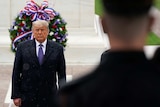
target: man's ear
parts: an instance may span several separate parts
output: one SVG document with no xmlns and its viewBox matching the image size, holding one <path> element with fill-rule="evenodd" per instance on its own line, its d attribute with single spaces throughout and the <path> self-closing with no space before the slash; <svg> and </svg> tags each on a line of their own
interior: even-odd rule
<svg viewBox="0 0 160 107">
<path fill-rule="evenodd" d="M 102 18 L 101 16 L 101 22 L 104 33 L 107 33 L 107 28 L 106 19 L 104 15 Z"/>
<path fill-rule="evenodd" d="M 150 32 L 154 24 L 155 20 L 156 19 L 152 16 L 149 16 L 149 19 L 148 30 Z"/>
<path fill-rule="evenodd" d="M 35 38 L 34 34 L 33 37 L 34 38 Z"/>
</svg>

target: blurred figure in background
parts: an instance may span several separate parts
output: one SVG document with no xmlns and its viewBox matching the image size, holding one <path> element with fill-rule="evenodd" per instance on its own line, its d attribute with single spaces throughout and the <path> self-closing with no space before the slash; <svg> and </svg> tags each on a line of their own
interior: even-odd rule
<svg viewBox="0 0 160 107">
<path fill-rule="evenodd" d="M 104 16 L 102 20 L 102 24 L 104 28 L 104 31 L 108 34 L 111 48 L 107 54 L 103 58 L 108 60 L 105 60 L 90 74 L 77 80 L 70 82 L 59 91 L 60 99 L 59 103 L 61 107 L 113 107 L 117 106 L 128 107 L 136 107 L 140 106 L 143 107 L 149 106 L 151 107 L 160 106 L 160 72 L 157 66 L 152 63 L 149 59 L 147 59 L 143 50 L 147 36 L 152 26 L 154 19 L 150 14 L 150 9 L 153 4 L 153 0 L 102 0 L 104 7 L 105 11 Z"/>
</svg>

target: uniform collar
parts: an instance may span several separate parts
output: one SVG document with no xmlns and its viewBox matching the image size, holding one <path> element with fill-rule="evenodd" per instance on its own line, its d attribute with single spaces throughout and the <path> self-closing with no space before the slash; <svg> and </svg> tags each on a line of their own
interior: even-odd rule
<svg viewBox="0 0 160 107">
<path fill-rule="evenodd" d="M 148 60 L 144 52 L 142 51 L 111 51 L 107 52 L 104 56 L 103 55 L 104 61 L 110 62 L 111 64 L 111 62 L 118 63 L 132 63 L 143 62 Z"/>
</svg>

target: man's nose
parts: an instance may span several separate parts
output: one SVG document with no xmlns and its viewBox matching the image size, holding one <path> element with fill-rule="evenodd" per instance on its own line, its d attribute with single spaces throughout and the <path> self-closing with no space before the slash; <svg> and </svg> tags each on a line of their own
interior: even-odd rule
<svg viewBox="0 0 160 107">
<path fill-rule="evenodd" d="M 38 33 L 41 33 L 43 31 L 39 30 L 38 29 Z"/>
</svg>

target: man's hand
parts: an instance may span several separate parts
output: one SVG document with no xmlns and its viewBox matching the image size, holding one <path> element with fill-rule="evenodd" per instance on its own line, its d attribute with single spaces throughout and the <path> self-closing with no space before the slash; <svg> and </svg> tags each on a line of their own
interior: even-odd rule
<svg viewBox="0 0 160 107">
<path fill-rule="evenodd" d="M 17 106 L 21 106 L 21 98 L 15 98 L 17 99 L 13 99 L 14 104 Z"/>
</svg>

